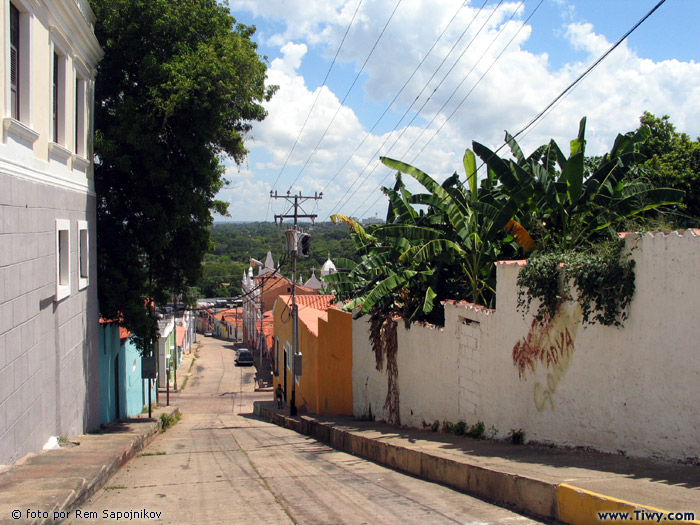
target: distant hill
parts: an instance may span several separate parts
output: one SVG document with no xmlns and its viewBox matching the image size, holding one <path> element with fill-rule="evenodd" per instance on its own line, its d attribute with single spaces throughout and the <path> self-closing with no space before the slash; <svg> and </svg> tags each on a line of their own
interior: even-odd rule
<svg viewBox="0 0 700 525">
<path fill-rule="evenodd" d="M 284 231 L 288 225 L 282 227 L 269 222 L 223 223 L 214 223 L 212 230 L 213 249 L 205 256 L 203 264 L 203 277 L 199 283 L 200 295 L 207 297 L 232 296 L 240 294 L 240 288 L 243 272 L 248 270 L 250 257 L 264 262 L 267 252 L 271 252 L 276 265 L 282 264 L 281 270 L 284 275 L 291 278 L 291 261 L 286 251 Z M 314 225 L 307 223 L 298 224 L 301 230 L 312 235 L 311 244 L 311 254 L 309 258 L 299 258 L 297 262 L 297 271 L 305 282 L 310 277 L 312 267 L 316 269 L 316 277 L 320 276 L 320 269 L 329 256 L 332 260 L 338 258 L 356 259 L 348 227 L 343 224 L 334 224 L 330 222 L 321 222 Z"/>
</svg>

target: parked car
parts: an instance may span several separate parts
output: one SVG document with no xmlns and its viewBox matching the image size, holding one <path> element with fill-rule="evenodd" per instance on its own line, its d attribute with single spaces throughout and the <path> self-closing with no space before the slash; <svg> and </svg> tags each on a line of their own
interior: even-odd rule
<svg viewBox="0 0 700 525">
<path fill-rule="evenodd" d="M 207 337 L 211 337 L 213 335 L 212 332 L 208 331 L 206 331 L 205 333 L 204 331 L 204 336 Z"/>
<path fill-rule="evenodd" d="M 250 350 L 244 349 L 239 349 L 235 361 L 236 366 L 241 366 L 243 365 L 250 366 L 254 365 L 254 360 L 253 355 Z"/>
</svg>

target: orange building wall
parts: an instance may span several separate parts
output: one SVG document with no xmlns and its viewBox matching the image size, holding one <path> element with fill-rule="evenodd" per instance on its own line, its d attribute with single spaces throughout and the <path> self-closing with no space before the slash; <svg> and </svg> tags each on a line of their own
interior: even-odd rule
<svg viewBox="0 0 700 525">
<path fill-rule="evenodd" d="M 352 315 L 329 307 L 328 320 L 318 319 L 318 336 L 312 333 L 303 322 L 299 321 L 299 348 L 302 353 L 303 368 L 299 383 L 296 387 L 296 405 L 300 412 L 308 411 L 315 414 L 352 415 Z M 291 354 L 292 330 L 291 314 L 286 304 L 279 300 L 275 306 L 274 316 L 275 322 L 275 337 L 279 339 L 279 377 L 273 376 L 275 389 L 279 381 L 284 387 L 284 378 L 283 374 L 287 374 L 287 405 L 291 399 L 292 385 L 292 377 L 284 362 L 284 346 L 288 341 Z"/>
<path fill-rule="evenodd" d="M 296 393 L 296 400 L 297 408 L 302 412 L 307 411 L 311 413 L 318 414 L 318 401 L 319 395 L 318 386 L 318 359 L 319 355 L 318 344 L 318 338 L 310 332 L 304 323 L 299 319 L 299 350 L 302 354 L 302 362 L 303 372 Z"/>
<path fill-rule="evenodd" d="M 328 321 L 319 320 L 319 346 L 322 350 L 322 357 L 319 362 L 317 379 L 318 389 L 318 414 L 353 415 L 352 368 L 352 314 L 333 308 L 328 309 Z"/>
<path fill-rule="evenodd" d="M 284 347 L 287 342 L 291 349 L 292 335 L 292 324 L 290 311 L 282 301 L 276 301 L 274 308 L 274 335 L 273 348 L 275 363 L 273 370 L 273 385 L 275 389 L 280 382 L 284 388 L 284 374 L 287 374 L 287 385 L 286 398 L 288 404 L 291 396 L 291 375 L 287 369 L 284 359 Z M 277 340 L 279 340 L 279 350 L 277 346 Z M 278 375 L 274 374 L 277 369 Z"/>
</svg>

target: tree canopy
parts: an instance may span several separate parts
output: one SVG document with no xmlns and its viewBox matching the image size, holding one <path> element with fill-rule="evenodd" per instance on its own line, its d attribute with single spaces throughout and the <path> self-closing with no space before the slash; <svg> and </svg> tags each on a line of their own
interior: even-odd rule
<svg viewBox="0 0 700 525">
<path fill-rule="evenodd" d="M 639 169 L 632 173 L 630 177 L 645 179 L 655 186 L 674 188 L 685 192 L 682 204 L 675 213 L 666 215 L 670 227 L 700 227 L 700 139 L 692 140 L 687 134 L 678 132 L 668 116 L 657 117 L 646 111 L 640 118 L 640 128 L 646 126 L 651 130 L 651 136 L 639 150 L 646 158 L 637 165 Z"/>
<path fill-rule="evenodd" d="M 251 257 L 264 262 L 267 251 L 271 251 L 276 266 L 281 264 L 280 271 L 291 279 L 291 261 L 286 251 L 284 228 L 269 222 L 250 222 L 248 223 L 217 223 L 212 226 L 212 240 L 214 244 L 212 251 L 205 256 L 203 264 L 203 274 L 198 285 L 199 295 L 206 297 L 231 297 L 241 293 L 241 281 L 243 273 L 250 265 Z M 300 228 L 312 235 L 310 257 L 297 259 L 297 277 L 301 277 L 304 282 L 309 279 L 313 270 L 319 279 L 322 266 L 329 257 L 333 260 L 356 257 L 352 243 L 345 225 L 337 225 L 330 222 L 318 222 L 313 225 L 309 223 L 299 223 Z"/>
<path fill-rule="evenodd" d="M 211 211 L 226 214 L 226 205 L 214 198 L 224 182 L 222 161 L 227 157 L 240 164 L 246 157 L 245 139 L 254 121 L 262 121 L 267 114 L 261 104 L 272 96 L 275 87 L 266 86 L 266 66 L 251 39 L 255 29 L 238 23 L 216 0 L 90 0 L 97 18 L 95 32 L 105 52 L 98 67 L 95 98 L 95 183 L 97 195 L 97 225 L 100 313 L 107 318 L 119 319 L 133 333 L 141 350 L 146 351 L 157 334 L 157 324 L 146 308 L 150 301 L 162 302 L 194 285 L 200 276 L 203 256 L 210 248 Z"/>
</svg>

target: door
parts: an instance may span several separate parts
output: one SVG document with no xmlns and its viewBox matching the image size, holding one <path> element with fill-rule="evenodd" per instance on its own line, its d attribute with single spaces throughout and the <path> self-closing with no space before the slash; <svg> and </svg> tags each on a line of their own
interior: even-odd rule
<svg viewBox="0 0 700 525">
<path fill-rule="evenodd" d="M 287 365 L 286 367 L 288 357 L 287 356 L 287 350 L 285 347 L 284 352 L 284 360 L 282 365 L 283 383 L 284 392 L 283 390 L 285 405 L 287 402 L 287 392 L 288 382 Z"/>
<path fill-rule="evenodd" d="M 120 387 L 119 364 L 119 356 L 117 355 L 114 360 L 114 379 L 115 377 L 114 385 L 115 407 L 115 419 L 119 419 L 121 411 L 120 408 Z"/>
</svg>

